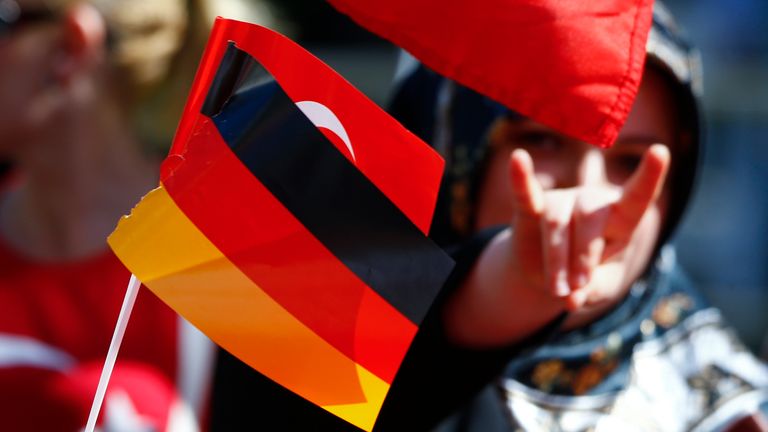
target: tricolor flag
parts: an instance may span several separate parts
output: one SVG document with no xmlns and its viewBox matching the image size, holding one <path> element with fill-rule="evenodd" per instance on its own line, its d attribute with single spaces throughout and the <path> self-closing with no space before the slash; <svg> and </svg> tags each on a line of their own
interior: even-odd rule
<svg viewBox="0 0 768 432">
<path fill-rule="evenodd" d="M 480 2 L 465 0 L 328 0 L 331 4 L 363 26 L 405 49 L 435 71 L 489 97 L 537 121 L 583 141 L 606 147 L 613 143 L 628 115 L 638 90 L 644 66 L 646 40 L 651 26 L 653 0 L 488 0 Z"/>
<path fill-rule="evenodd" d="M 413 136 L 323 63 L 286 38 L 263 27 L 230 20 L 217 19 L 171 151 L 163 166 L 160 186 L 148 194 L 119 225 L 108 241 L 115 253 L 146 286 L 225 349 L 281 385 L 364 430 L 371 430 L 388 390 L 423 317 L 452 267 L 451 259 L 426 238 L 444 162 L 428 146 Z"/>
</svg>

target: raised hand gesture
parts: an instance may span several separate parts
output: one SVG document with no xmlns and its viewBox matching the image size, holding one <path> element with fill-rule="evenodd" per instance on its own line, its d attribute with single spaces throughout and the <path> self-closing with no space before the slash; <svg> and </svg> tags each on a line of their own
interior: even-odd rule
<svg viewBox="0 0 768 432">
<path fill-rule="evenodd" d="M 448 304 L 445 313 L 448 331 L 459 343 L 478 346 L 490 346 L 514 342 L 530 334 L 566 310 L 572 311 L 566 325 L 575 326 L 588 322 L 622 298 L 630 284 L 640 275 L 648 262 L 636 257 L 649 255 L 646 251 L 655 247 L 660 221 L 659 199 L 670 162 L 669 150 L 658 143 L 647 148 L 638 167 L 623 185 L 614 185 L 606 181 L 605 164 L 597 148 L 584 155 L 578 186 L 545 190 L 535 176 L 534 162 L 525 150 L 514 150 L 509 160 L 513 214 L 510 228 L 497 235 L 484 251 L 468 279 Z M 647 253 L 636 253 L 642 248 Z"/>
</svg>

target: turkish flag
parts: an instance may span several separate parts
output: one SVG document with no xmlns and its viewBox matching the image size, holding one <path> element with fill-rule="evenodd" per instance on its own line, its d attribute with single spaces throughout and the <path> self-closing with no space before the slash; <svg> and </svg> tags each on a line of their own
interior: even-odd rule
<svg viewBox="0 0 768 432">
<path fill-rule="evenodd" d="M 604 147 L 612 145 L 627 117 L 639 87 L 644 65 L 646 41 L 651 24 L 653 0 L 488 0 L 481 2 L 462 0 L 371 0 L 362 2 L 354 0 L 328 0 L 331 4 L 361 25 L 405 49 L 437 72 L 504 104 L 514 110 L 575 138 Z"/>
</svg>

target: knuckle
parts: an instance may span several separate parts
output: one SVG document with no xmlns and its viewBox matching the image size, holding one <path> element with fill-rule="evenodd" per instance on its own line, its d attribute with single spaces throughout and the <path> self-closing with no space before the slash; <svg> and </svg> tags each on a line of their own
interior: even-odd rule
<svg viewBox="0 0 768 432">
<path fill-rule="evenodd" d="M 588 257 L 593 260 L 597 260 L 602 252 L 603 252 L 605 241 L 600 237 L 594 239 L 587 244 L 587 250 L 585 254 Z"/>
</svg>

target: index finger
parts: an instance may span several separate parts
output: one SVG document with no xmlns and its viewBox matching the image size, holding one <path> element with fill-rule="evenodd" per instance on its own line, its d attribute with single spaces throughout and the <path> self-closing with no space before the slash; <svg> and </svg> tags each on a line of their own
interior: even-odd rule
<svg viewBox="0 0 768 432">
<path fill-rule="evenodd" d="M 529 215 L 538 216 L 542 214 L 544 205 L 543 191 L 541 186 L 536 178 L 532 159 L 528 152 L 522 149 L 515 149 L 510 156 L 510 174 L 511 180 L 512 196 L 516 211 Z"/>
<path fill-rule="evenodd" d="M 655 202 L 661 192 L 669 168 L 671 156 L 667 147 L 661 144 L 654 144 L 648 148 L 644 154 L 640 165 L 624 186 L 622 196 L 613 206 L 604 231 L 605 238 L 615 242 L 627 242 L 648 208 Z"/>
</svg>

